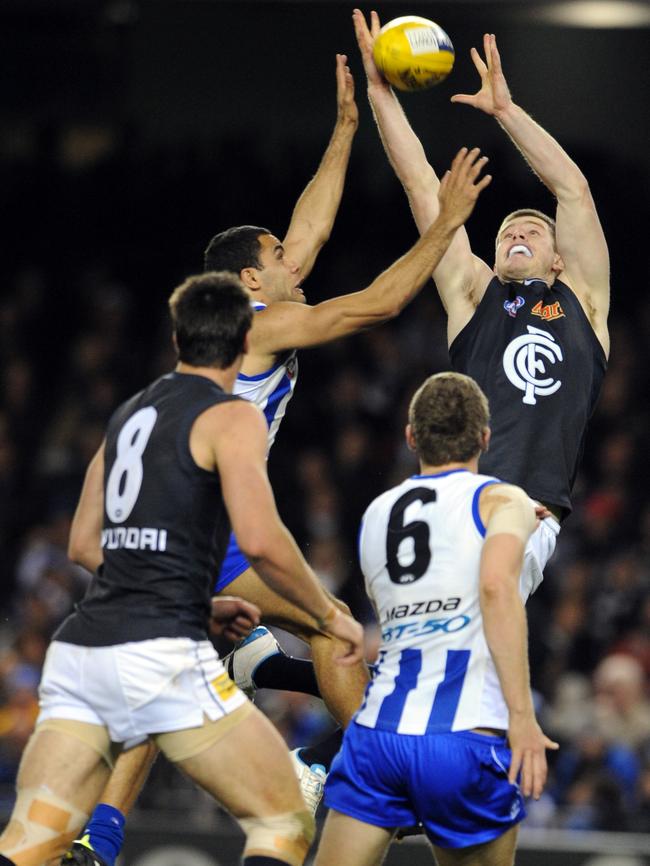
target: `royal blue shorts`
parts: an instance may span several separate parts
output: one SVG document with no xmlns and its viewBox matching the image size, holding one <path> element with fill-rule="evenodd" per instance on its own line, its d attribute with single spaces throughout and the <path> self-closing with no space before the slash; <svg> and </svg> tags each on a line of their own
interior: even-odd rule
<svg viewBox="0 0 650 866">
<path fill-rule="evenodd" d="M 233 533 L 231 532 L 227 549 L 220 572 L 215 583 L 214 592 L 219 593 L 227 586 L 249 568 L 250 564 L 240 549 Z"/>
<path fill-rule="evenodd" d="M 430 841 L 441 848 L 460 848 L 491 841 L 525 818 L 523 798 L 517 785 L 511 785 L 507 779 L 511 753 L 504 738 L 467 732 L 433 734 L 420 736 L 400 734 L 364 727 L 353 721 L 346 730 L 341 749 L 334 759 L 325 787 L 325 806 L 369 824 L 389 828 L 412 826 L 421 822 Z"/>
</svg>

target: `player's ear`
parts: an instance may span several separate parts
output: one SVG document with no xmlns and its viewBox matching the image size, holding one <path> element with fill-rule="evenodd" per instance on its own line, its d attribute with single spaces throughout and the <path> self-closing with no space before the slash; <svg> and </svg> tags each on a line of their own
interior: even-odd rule
<svg viewBox="0 0 650 866">
<path fill-rule="evenodd" d="M 481 453 L 484 453 L 488 451 L 491 437 L 491 429 L 487 426 L 482 429 L 479 440 Z"/>
<path fill-rule="evenodd" d="M 551 268 L 554 273 L 559 275 L 565 268 L 563 260 L 559 253 L 556 253 L 554 257 L 553 263 Z"/>
<path fill-rule="evenodd" d="M 250 291 L 255 291 L 261 288 L 259 277 L 259 273 L 257 269 L 253 267 L 245 267 L 240 272 L 240 278 L 246 289 Z"/>
<path fill-rule="evenodd" d="M 410 450 L 414 452 L 417 450 L 416 443 L 413 433 L 411 425 L 407 424 L 405 428 L 405 438 L 407 446 Z"/>
</svg>

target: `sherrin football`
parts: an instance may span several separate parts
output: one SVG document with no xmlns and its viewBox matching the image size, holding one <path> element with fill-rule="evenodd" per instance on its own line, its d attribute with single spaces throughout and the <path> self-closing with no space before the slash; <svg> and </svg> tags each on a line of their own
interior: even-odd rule
<svg viewBox="0 0 650 866">
<path fill-rule="evenodd" d="M 417 16 L 404 16 L 393 19 L 382 27 L 375 41 L 373 50 L 375 63 L 382 74 L 391 85 L 401 91 L 414 91 L 426 89 L 443 81 L 451 71 L 455 57 L 453 45 L 449 37 L 441 27 L 433 21 Z"/>
</svg>

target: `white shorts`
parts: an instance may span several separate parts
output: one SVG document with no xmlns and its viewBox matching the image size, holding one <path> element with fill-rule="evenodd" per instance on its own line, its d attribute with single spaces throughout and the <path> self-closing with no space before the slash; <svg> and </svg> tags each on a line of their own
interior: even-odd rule
<svg viewBox="0 0 650 866">
<path fill-rule="evenodd" d="M 52 642 L 47 652 L 39 694 L 40 712 L 37 723 L 53 718 L 68 719 L 106 726 L 111 740 L 130 748 L 153 734 L 200 727 L 206 716 L 213 721 L 228 715 L 248 701 L 230 679 L 212 644 L 207 640 L 199 642 L 186 638 L 161 638 L 106 647 L 87 647 L 56 641 Z"/>
<path fill-rule="evenodd" d="M 540 524 L 530 538 L 526 546 L 522 573 L 521 586 L 525 598 L 533 594 L 543 580 L 543 570 L 554 552 L 560 530 L 560 523 L 553 517 L 546 517 Z"/>
</svg>

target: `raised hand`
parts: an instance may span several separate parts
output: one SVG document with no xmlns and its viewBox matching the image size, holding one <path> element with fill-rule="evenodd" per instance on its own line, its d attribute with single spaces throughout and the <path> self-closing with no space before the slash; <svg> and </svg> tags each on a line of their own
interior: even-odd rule
<svg viewBox="0 0 650 866">
<path fill-rule="evenodd" d="M 353 9 L 353 23 L 356 37 L 369 86 L 382 89 L 389 90 L 390 86 L 379 71 L 375 63 L 373 53 L 373 46 L 381 27 L 378 14 L 374 10 L 370 14 L 370 29 L 363 14 L 359 9 Z"/>
<path fill-rule="evenodd" d="M 342 54 L 336 54 L 336 61 L 337 103 L 338 114 L 337 117 L 338 122 L 347 121 L 351 123 L 355 126 L 358 125 L 358 109 L 355 101 L 354 80 L 350 70 L 347 64 L 347 56 Z"/>
<path fill-rule="evenodd" d="M 492 175 L 485 175 L 479 179 L 480 173 L 488 161 L 488 157 L 480 156 L 479 148 L 468 149 L 464 147 L 457 154 L 452 163 L 450 170 L 445 173 L 438 192 L 438 197 L 440 204 L 440 213 L 439 217 L 458 227 L 468 219 L 482 190 L 488 186 L 492 179 Z"/>
<path fill-rule="evenodd" d="M 452 102 L 467 104 L 481 110 L 490 115 L 497 116 L 502 112 L 507 110 L 512 103 L 512 99 L 502 69 L 500 56 L 498 51 L 494 34 L 485 34 L 483 39 L 485 58 L 485 62 L 473 46 L 471 50 L 472 59 L 481 79 L 481 89 L 473 95 L 465 94 L 457 94 L 451 97 Z"/>
</svg>

